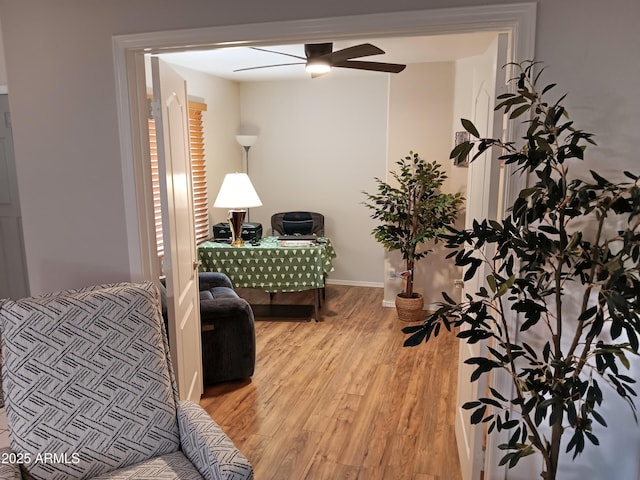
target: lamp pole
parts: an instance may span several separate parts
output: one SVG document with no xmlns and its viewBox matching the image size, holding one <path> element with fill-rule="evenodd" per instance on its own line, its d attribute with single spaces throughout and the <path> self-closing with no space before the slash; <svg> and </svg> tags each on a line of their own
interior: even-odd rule
<svg viewBox="0 0 640 480">
<path fill-rule="evenodd" d="M 236 135 L 236 139 L 239 144 L 244 148 L 245 152 L 245 162 L 246 160 L 245 173 L 249 174 L 248 173 L 249 163 L 249 152 L 250 148 L 254 145 L 257 140 L 258 136 L 256 135 Z"/>
<path fill-rule="evenodd" d="M 245 151 L 245 173 L 249 174 L 249 151 L 251 147 L 251 145 L 243 145 L 243 147 Z"/>
<path fill-rule="evenodd" d="M 239 144 L 244 148 L 245 154 L 245 166 L 244 171 L 248 176 L 249 164 L 249 151 L 251 147 L 257 140 L 257 135 L 236 135 L 236 139 Z M 249 221 L 249 212 L 247 209 L 247 221 Z"/>
</svg>

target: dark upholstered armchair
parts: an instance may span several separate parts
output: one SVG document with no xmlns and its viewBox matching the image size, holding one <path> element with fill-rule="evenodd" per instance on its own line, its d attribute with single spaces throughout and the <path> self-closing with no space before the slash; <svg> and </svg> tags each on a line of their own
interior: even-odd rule
<svg viewBox="0 0 640 480">
<path fill-rule="evenodd" d="M 105 480 L 150 478 L 167 480 L 188 479 L 250 480 L 254 477 L 251 465 L 219 427 L 199 405 L 178 399 L 167 340 L 161 316 L 158 289 L 151 283 L 136 284 L 123 283 L 105 285 L 0 303 L 0 324 L 4 362 L 2 369 L 11 450 L 16 453 L 2 458 L 17 459 L 14 463 L 0 465 L 1 478 L 67 480 L 92 478 Z M 41 459 L 44 452 L 57 456 L 57 461 Z"/>
<path fill-rule="evenodd" d="M 321 213 L 302 211 L 293 211 L 289 212 L 281 212 L 272 215 L 271 220 L 273 235 L 311 235 L 324 236 L 324 217 Z"/>
<path fill-rule="evenodd" d="M 199 272 L 203 368 L 204 385 L 208 385 L 225 381 L 242 379 L 251 377 L 254 372 L 256 348 L 254 317 L 252 309 L 248 303 L 237 295 L 230 280 L 226 275 L 216 272 Z"/>
<path fill-rule="evenodd" d="M 220 382 L 249 378 L 254 374 L 256 347 L 254 317 L 253 312 L 248 302 L 237 295 L 229 278 L 225 274 L 217 272 L 199 272 L 199 279 L 201 327 L 202 344 L 203 380 L 205 387 Z M 161 284 L 162 314 L 166 324 L 167 320 L 166 305 L 166 291 L 162 280 Z"/>
</svg>

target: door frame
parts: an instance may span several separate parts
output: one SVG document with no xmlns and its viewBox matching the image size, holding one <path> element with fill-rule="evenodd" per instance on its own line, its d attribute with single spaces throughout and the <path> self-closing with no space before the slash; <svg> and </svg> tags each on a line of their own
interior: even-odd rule
<svg viewBox="0 0 640 480">
<path fill-rule="evenodd" d="M 144 54 L 173 52 L 202 48 L 220 48 L 232 46 L 269 45 L 276 43 L 304 43 L 310 41 L 356 39 L 367 37 L 387 37 L 468 33 L 490 31 L 509 33 L 509 58 L 513 63 L 534 59 L 536 16 L 536 2 L 513 4 L 448 8 L 337 17 L 210 27 L 113 36 L 112 41 L 116 82 L 116 94 L 127 231 L 131 281 L 157 280 L 160 272 L 156 254 L 150 171 L 148 164 L 149 150 L 147 128 L 148 107 L 146 97 Z M 502 210 L 511 205 L 526 181 L 522 176 L 512 176 L 513 166 L 505 166 Z M 506 469 L 499 467 L 490 453 L 500 441 L 495 434 L 488 439 L 487 450 L 489 454 L 485 462 L 485 478 L 504 478 Z M 511 121 L 508 137 L 513 138 L 520 134 L 523 127 Z"/>
</svg>

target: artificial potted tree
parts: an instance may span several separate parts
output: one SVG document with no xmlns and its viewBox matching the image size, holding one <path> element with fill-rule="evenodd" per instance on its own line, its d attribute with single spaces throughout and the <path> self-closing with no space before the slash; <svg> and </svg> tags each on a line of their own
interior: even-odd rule
<svg viewBox="0 0 640 480">
<path fill-rule="evenodd" d="M 477 219 L 469 230 L 452 230 L 444 237 L 457 266 L 465 268 L 465 280 L 486 274 L 486 284 L 457 302 L 443 292 L 444 301 L 423 325 L 405 327 L 406 346 L 415 346 L 446 331 L 469 343 L 486 342 L 486 354 L 464 361 L 475 368 L 470 379 L 472 383 L 490 374 L 504 375 L 509 381 L 509 388 L 483 390 L 480 397 L 461 406 L 472 411 L 471 424 L 485 424 L 487 435 L 501 431 L 505 442 L 497 446 L 504 454 L 499 464 L 514 468 L 522 458 L 536 454 L 540 457 L 540 479 L 557 480 L 564 454 L 576 458 L 588 444 L 600 445 L 599 436 L 607 425 L 601 406 L 616 394 L 627 402 L 636 420 L 636 380 L 628 357 L 640 353 L 640 175 L 625 171 L 608 180 L 593 170 L 584 179 L 568 173 L 583 160 L 588 144 L 594 145 L 593 135 L 575 127 L 562 103 L 565 95 L 552 102 L 546 98 L 555 84 L 540 86 L 536 61 L 512 65 L 517 73 L 513 80 L 517 91 L 500 95 L 496 110 L 502 110 L 511 119 L 525 116 L 526 133 L 522 141 L 513 142 L 483 137 L 468 119 L 461 123 L 474 139 L 460 144 L 451 152 L 451 158 L 477 157 L 490 148 L 500 148 L 503 162 L 517 166 L 517 173 L 531 178 L 529 186 L 521 191 L 503 221 Z"/>
<path fill-rule="evenodd" d="M 416 261 L 425 257 L 431 251 L 423 247 L 426 242 L 437 241 L 438 236 L 445 231 L 445 227 L 454 222 L 463 199 L 461 193 L 451 194 L 441 192 L 441 188 L 447 177 L 437 162 L 427 162 L 421 158 L 418 153 L 410 152 L 408 156 L 396 162 L 399 169 L 389 172 L 395 181 L 394 186 L 376 177 L 378 188 L 376 194 L 364 193 L 369 201 L 363 204 L 373 211 L 371 218 L 383 222 L 371 231 L 375 238 L 389 251 L 399 250 L 405 263 L 405 271 L 402 275 L 405 281 L 405 289 L 396 296 L 396 308 L 401 321 L 417 321 L 422 319 L 422 312 L 424 305 L 424 298 L 422 294 L 414 291 L 414 267 Z"/>
</svg>

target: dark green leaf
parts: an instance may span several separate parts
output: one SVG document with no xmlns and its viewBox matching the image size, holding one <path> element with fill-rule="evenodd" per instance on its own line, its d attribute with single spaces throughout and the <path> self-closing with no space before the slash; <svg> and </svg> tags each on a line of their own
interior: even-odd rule
<svg viewBox="0 0 640 480">
<path fill-rule="evenodd" d="M 514 419 L 504 422 L 502 425 L 503 430 L 507 430 L 511 429 L 515 427 L 519 424 L 519 421 Z"/>
<path fill-rule="evenodd" d="M 585 430 L 584 433 L 591 442 L 593 444 L 597 446 L 598 444 L 599 446 L 599 441 L 597 437 L 593 434 L 590 432 Z"/>
<path fill-rule="evenodd" d="M 530 109 L 530 105 L 526 104 L 527 105 L 522 105 L 515 109 L 513 111 L 510 115 L 509 119 L 514 119 L 520 116 L 524 113 L 528 111 Z"/>
<path fill-rule="evenodd" d="M 497 290 L 497 286 L 496 281 L 493 275 L 489 275 L 488 277 L 487 275 L 487 282 L 492 292 L 495 293 Z"/>
<path fill-rule="evenodd" d="M 415 333 L 406 339 L 403 344 L 406 347 L 411 347 L 419 345 L 424 341 L 427 336 L 427 329 L 423 329 Z"/>
<path fill-rule="evenodd" d="M 498 391 L 493 388 L 489 387 L 490 390 L 493 396 L 497 398 L 502 401 L 507 401 L 507 399 Z"/>
<path fill-rule="evenodd" d="M 465 119 L 461 119 L 461 122 L 464 129 L 472 135 L 477 138 L 481 137 L 480 136 L 480 135 L 474 124 L 469 120 Z"/>
<path fill-rule="evenodd" d="M 481 422 L 483 418 L 486 411 L 486 405 L 484 405 L 479 408 L 471 415 L 470 419 L 470 423 L 473 424 L 477 424 Z"/>
<path fill-rule="evenodd" d="M 601 176 L 596 172 L 592 170 L 590 170 L 591 176 L 595 179 L 599 186 L 604 186 L 612 184 L 606 179 Z"/>
<path fill-rule="evenodd" d="M 583 312 L 581 314 L 578 319 L 578 321 L 584 321 L 589 319 L 593 317 L 596 313 L 598 309 L 598 306 L 594 306 L 587 309 Z"/>
<path fill-rule="evenodd" d="M 603 417 L 598 413 L 594 410 L 591 413 L 594 419 L 600 424 L 605 427 L 607 427 L 607 424 Z"/>
<path fill-rule="evenodd" d="M 469 142 L 462 142 L 454 147 L 450 154 L 450 159 L 458 158 L 462 159 L 469 154 L 473 147 L 473 143 Z"/>
<path fill-rule="evenodd" d="M 450 304 L 451 305 L 455 305 L 458 303 L 450 297 L 446 292 L 442 292 L 442 295 L 446 302 Z"/>
</svg>

